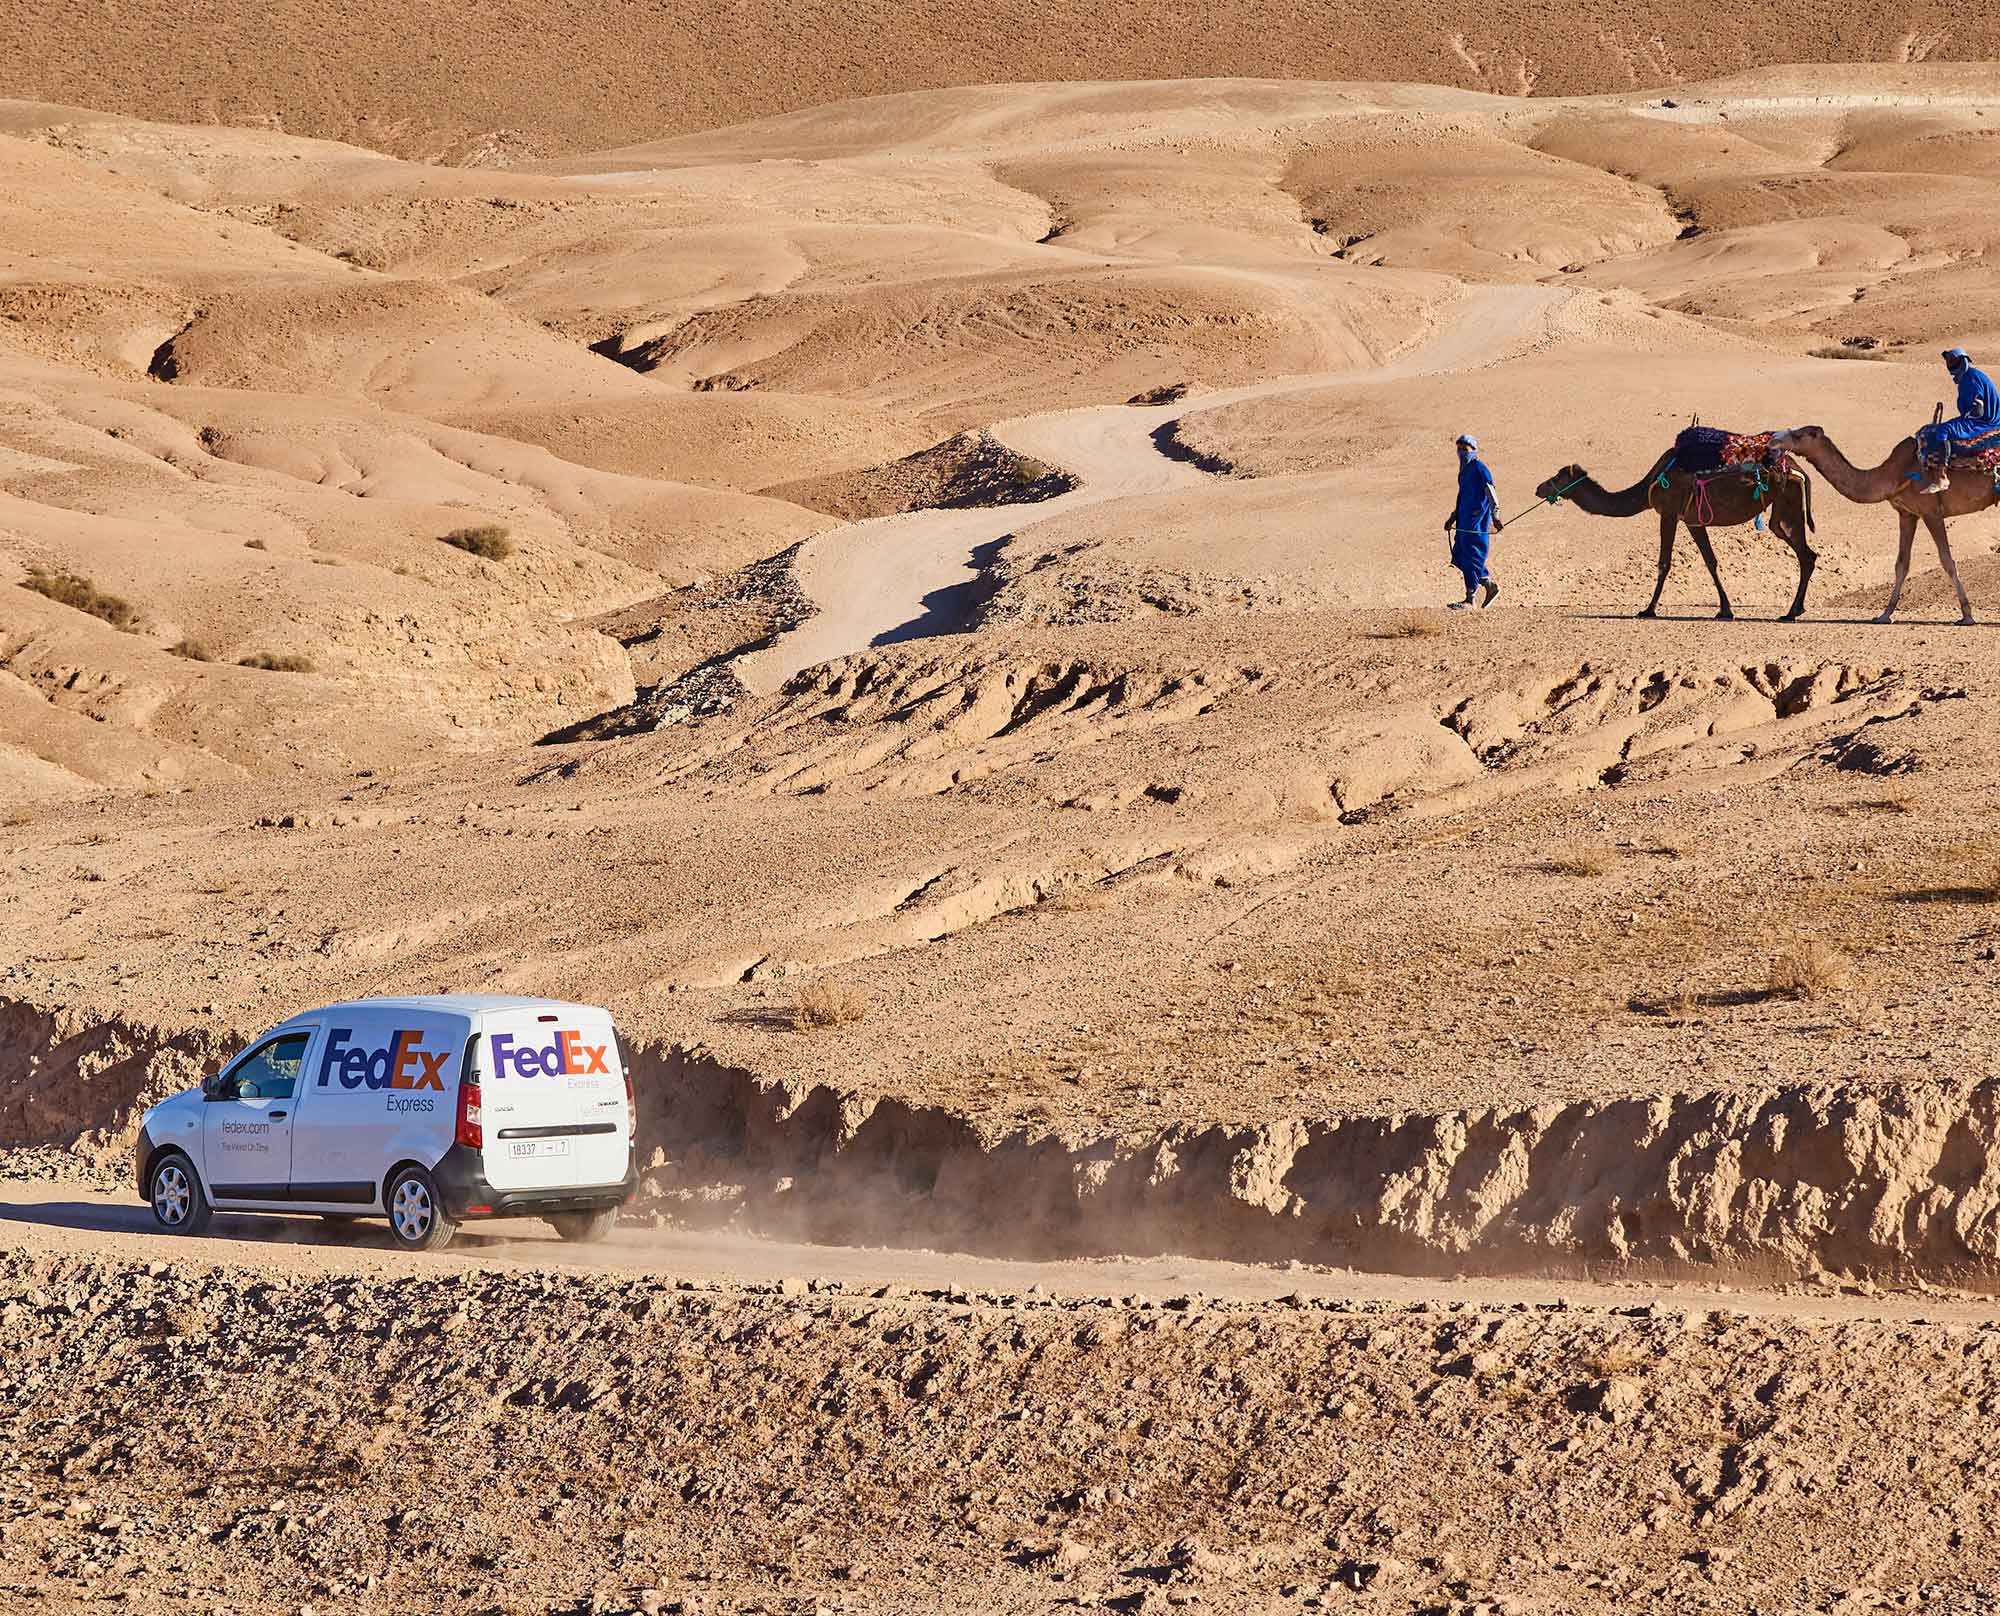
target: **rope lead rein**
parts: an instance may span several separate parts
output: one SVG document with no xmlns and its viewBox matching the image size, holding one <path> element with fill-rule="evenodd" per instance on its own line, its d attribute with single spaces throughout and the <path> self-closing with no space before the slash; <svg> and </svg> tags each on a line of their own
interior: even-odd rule
<svg viewBox="0 0 2000 1616">
<path fill-rule="evenodd" d="M 1514 517 L 1505 521 L 1504 526 L 1511 526 L 1537 510 L 1543 505 L 1553 506 L 1559 504 L 1571 489 L 1587 479 L 1587 474 L 1574 479 L 1568 484 L 1550 494 L 1539 499 Z"/>
</svg>

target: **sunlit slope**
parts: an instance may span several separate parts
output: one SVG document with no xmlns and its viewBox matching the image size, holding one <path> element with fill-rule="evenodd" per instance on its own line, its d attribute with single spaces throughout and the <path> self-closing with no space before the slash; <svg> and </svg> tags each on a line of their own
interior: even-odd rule
<svg viewBox="0 0 2000 1616">
<path fill-rule="evenodd" d="M 695 0 L 606 0 L 601 5 L 497 7 L 441 0 L 420 15 L 382 0 L 263 5 L 224 0 L 193 15 L 168 0 L 23 0 L 0 10 L 0 93 L 194 122 L 263 123 L 395 151 L 486 163 L 596 147 L 868 95 L 960 84 L 1229 76 L 1420 81 L 1542 96 L 1670 84 L 1804 58 L 1856 62 L 1976 61 L 2000 56 L 2000 11 L 1962 5 L 1948 18 L 1842 0 L 1805 14 L 1773 3 L 1691 5 L 1645 0 L 1614 8 L 1572 8 L 1483 0 L 1445 10 L 1401 0 L 1370 6 L 1354 0 L 1202 0 L 1167 11 L 1144 0 L 1013 0 L 916 6 L 877 0 L 830 8 L 761 0 L 721 8 Z"/>
</svg>

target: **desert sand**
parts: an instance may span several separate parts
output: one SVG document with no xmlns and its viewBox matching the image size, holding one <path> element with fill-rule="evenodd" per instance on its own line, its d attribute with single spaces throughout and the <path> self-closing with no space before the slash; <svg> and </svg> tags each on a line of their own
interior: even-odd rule
<svg viewBox="0 0 2000 1616">
<path fill-rule="evenodd" d="M 844 59 L 833 26 L 739 14 L 665 92 L 625 97 L 579 32 L 529 91 L 500 34 L 445 69 L 336 98 L 280 69 L 292 21 L 220 20 L 201 51 L 238 51 L 235 101 L 192 49 L 177 80 L 50 49 L 76 19 L 51 9 L 0 129 L 0 1327 L 0 1590 L 37 1608 L 646 1610 L 1982 1608 L 1991 1585 L 2000 1213 L 1993 629 L 1965 625 L 1927 538 L 1890 624 L 1897 516 L 1812 477 L 1814 577 L 1793 623 L 1794 556 L 1771 532 L 1715 530 L 1733 621 L 1684 534 L 1653 621 L 1658 526 L 1535 499 L 1560 466 L 1632 484 L 1692 418 L 1749 432 L 1813 425 L 1872 467 L 1949 395 L 1942 346 L 1999 362 L 2000 79 L 1976 26 L 1935 39 L 1857 15 L 1829 65 L 1764 66 L 1753 15 L 1684 50 L 1506 17 L 1361 57 L 1350 29 L 1274 16 L 1254 60 L 1141 39 L 1055 62 L 945 50 Z M 138 1113 L 289 1012 L 345 995 L 446 989 L 548 993 L 611 1006 L 638 1084 L 642 1192 L 602 1259 L 500 1224 L 420 1261 L 371 1234 L 225 1216 L 200 1243 L 152 1236 L 125 1180 Z M 1498 603 L 1453 614 L 1443 535 L 1459 431 L 1476 432 L 1499 481 Z M 1974 611 L 2000 622 L 2000 516 L 1950 525 Z M 735 51 L 792 37 L 784 73 L 750 74 Z"/>
</svg>

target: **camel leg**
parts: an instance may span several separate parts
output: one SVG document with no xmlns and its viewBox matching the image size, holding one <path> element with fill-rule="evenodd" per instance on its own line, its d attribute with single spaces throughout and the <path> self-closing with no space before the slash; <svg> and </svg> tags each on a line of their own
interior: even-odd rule
<svg viewBox="0 0 2000 1616">
<path fill-rule="evenodd" d="M 1718 620 L 1733 620 L 1733 611 L 1720 578 L 1718 564 L 1709 539 L 1706 527 L 1690 523 L 1689 528 L 1690 534 L 1714 582 L 1719 601 Z"/>
<path fill-rule="evenodd" d="M 1916 514 L 1899 509 L 1899 545 L 1890 598 L 1875 621 L 1884 624 L 1891 622 L 1898 605 L 1909 571 L 1917 522 Z"/>
<path fill-rule="evenodd" d="M 1923 519 L 1936 546 L 1941 563 L 1956 592 L 1961 610 L 1960 624 L 1970 625 L 1976 622 L 1966 591 L 1959 577 L 1949 544 L 1946 525 L 1941 514 L 1927 513 Z"/>
<path fill-rule="evenodd" d="M 1651 601 L 1636 617 L 1642 619 L 1655 618 L 1670 570 L 1678 521 L 1676 514 L 1668 509 L 1660 511 L 1660 541 L 1656 585 Z"/>
<path fill-rule="evenodd" d="M 1787 511 L 1782 518 L 1774 514 L 1771 525 L 1773 530 L 1794 550 L 1799 566 L 1799 578 L 1795 598 L 1782 620 L 1795 621 L 1803 615 L 1810 581 L 1816 567 L 1817 557 L 1805 535 L 1801 512 Z"/>
</svg>

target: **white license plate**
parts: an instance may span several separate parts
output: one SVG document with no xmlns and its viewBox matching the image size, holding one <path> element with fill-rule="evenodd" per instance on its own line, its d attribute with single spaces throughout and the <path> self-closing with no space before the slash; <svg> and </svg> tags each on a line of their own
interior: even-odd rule
<svg viewBox="0 0 2000 1616">
<path fill-rule="evenodd" d="M 567 1138 L 552 1138 L 539 1140 L 515 1141 L 509 1143 L 509 1154 L 512 1159 L 522 1159 L 563 1156 L 568 1154 L 570 1142 Z"/>
</svg>

